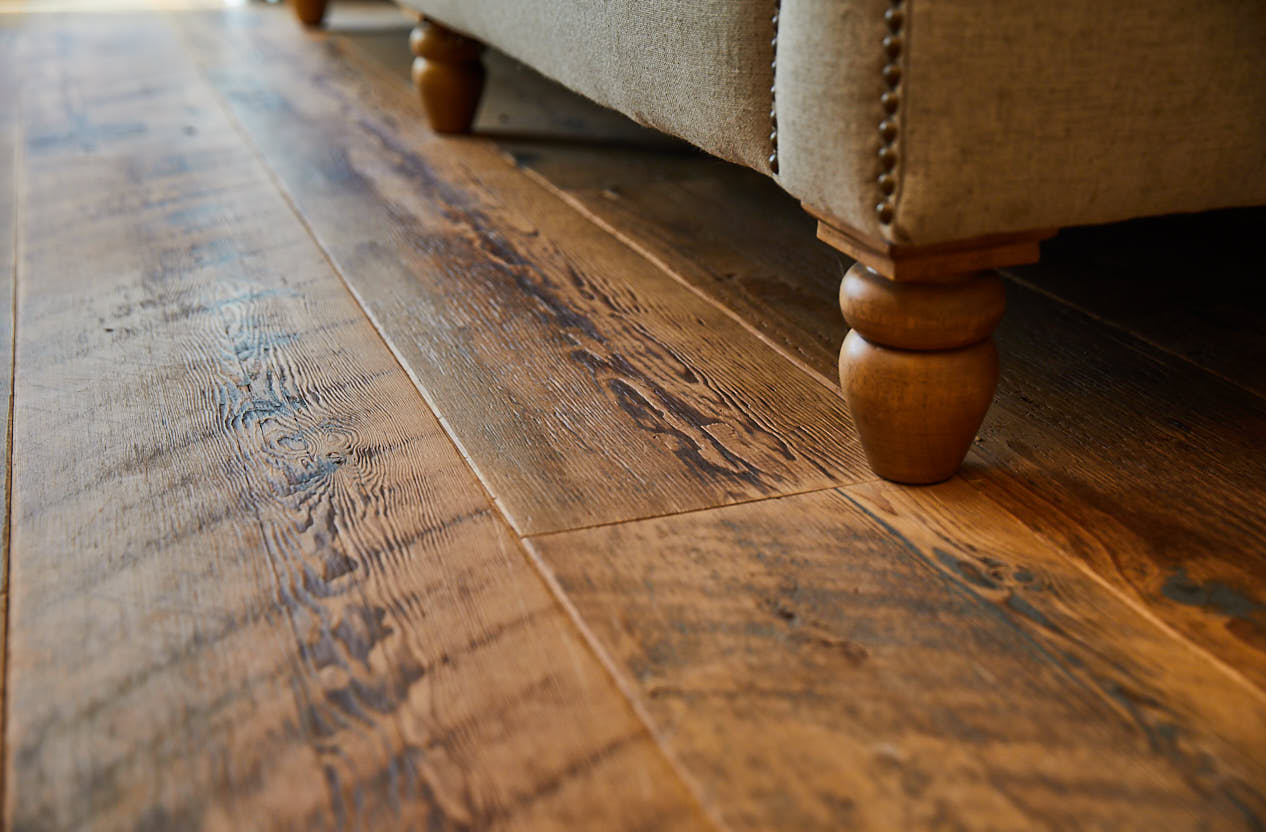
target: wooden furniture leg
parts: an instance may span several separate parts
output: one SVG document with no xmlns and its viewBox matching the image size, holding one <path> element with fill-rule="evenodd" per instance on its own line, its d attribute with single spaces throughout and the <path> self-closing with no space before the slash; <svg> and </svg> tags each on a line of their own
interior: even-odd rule
<svg viewBox="0 0 1266 832">
<path fill-rule="evenodd" d="M 439 134 L 469 133 L 485 82 L 485 71 L 481 61 L 482 44 L 432 21 L 422 20 L 410 35 L 410 47 L 416 57 L 412 65 L 412 80 L 419 93 L 431 127 Z"/>
<path fill-rule="evenodd" d="M 998 378 L 998 354 L 991 336 L 1005 309 L 1002 280 L 993 273 L 975 273 L 942 283 L 896 283 L 859 263 L 848 270 L 840 288 L 841 308 L 851 328 L 840 355 L 840 380 L 868 459 L 875 472 L 890 480 L 914 484 L 938 482 L 952 476 L 963 460 L 991 402 Z"/>
<path fill-rule="evenodd" d="M 930 484 L 950 478 L 960 466 L 992 401 L 999 374 L 998 352 L 991 336 L 1005 309 L 1004 284 L 991 268 L 1037 261 L 1039 240 L 1053 232 L 1043 232 L 916 248 L 872 241 L 823 220 L 819 226 L 819 237 L 858 260 L 846 273 L 840 289 L 840 306 L 851 329 L 842 348 L 839 365 L 842 387 L 871 468 L 885 479 L 911 484 Z"/>
<path fill-rule="evenodd" d="M 327 6 L 327 0 L 291 0 L 293 8 L 298 18 L 305 26 L 319 26 L 323 20 Z"/>
</svg>

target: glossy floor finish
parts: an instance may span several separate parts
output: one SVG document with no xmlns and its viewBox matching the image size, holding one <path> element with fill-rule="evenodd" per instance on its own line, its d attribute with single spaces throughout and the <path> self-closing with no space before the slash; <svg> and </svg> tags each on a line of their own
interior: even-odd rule
<svg viewBox="0 0 1266 832">
<path fill-rule="evenodd" d="M 303 31 L 284 7 L 185 8 L 167 1 L 104 13 L 30 10 L 1 17 L 0 125 L 0 280 L 15 302 L 0 324 L 9 439 L 5 557 L 3 799 L 5 829 L 52 829 L 1257 829 L 1266 815 L 1266 318 L 1248 302 L 1263 274 L 1257 242 L 1266 214 L 1241 210 L 1064 232 L 1045 246 L 1042 265 L 1006 272 L 1009 312 L 997 336 L 1005 361 L 998 399 L 960 475 L 937 487 L 905 488 L 876 480 L 866 467 L 837 387 L 839 257 L 813 239 L 813 221 L 773 185 L 580 101 L 495 53 L 475 137 L 439 138 L 426 129 L 408 79 L 408 22 L 393 6 L 335 2 L 324 31 Z"/>
</svg>

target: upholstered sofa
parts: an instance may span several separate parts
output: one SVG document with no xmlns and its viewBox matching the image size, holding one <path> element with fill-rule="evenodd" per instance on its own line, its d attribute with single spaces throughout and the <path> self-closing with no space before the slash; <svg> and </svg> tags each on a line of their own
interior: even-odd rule
<svg viewBox="0 0 1266 832">
<path fill-rule="evenodd" d="M 776 179 L 819 220 L 819 237 L 857 261 L 843 280 L 840 305 L 851 327 L 839 362 L 844 391 L 873 469 L 889 479 L 914 483 L 944 480 L 960 463 L 992 399 L 999 366 L 991 334 L 1004 309 L 1001 281 L 989 269 L 1036 261 L 1039 241 L 1062 227 L 1266 202 L 1266 0 L 505 0 L 402 0 L 426 19 L 413 34 L 414 78 L 434 128 L 448 133 L 469 130 L 481 88 L 480 43 L 489 43 L 604 105 Z M 292 0 L 306 23 L 320 22 L 325 0 Z"/>
</svg>

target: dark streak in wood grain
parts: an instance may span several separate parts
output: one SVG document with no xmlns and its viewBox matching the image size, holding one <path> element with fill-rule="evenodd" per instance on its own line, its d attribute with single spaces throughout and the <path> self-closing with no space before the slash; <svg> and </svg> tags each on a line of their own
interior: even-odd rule
<svg viewBox="0 0 1266 832">
<path fill-rule="evenodd" d="M 921 828 L 952 820 L 967 828 L 1054 826 L 1197 829 L 1207 824 L 1252 829 L 1266 817 L 1266 769 L 1258 751 L 1266 739 L 1266 709 L 1258 692 L 1143 616 L 970 486 L 956 480 L 938 488 L 913 490 L 877 483 L 671 517 L 531 538 L 533 545 L 636 688 L 675 751 L 736 830 L 794 822 L 796 828 Z"/>
<path fill-rule="evenodd" d="M 1266 380 L 1254 351 L 1266 342 L 1248 307 L 1234 302 L 1259 280 L 1258 257 L 1243 230 L 1260 223 L 1260 208 L 1201 216 L 1162 218 L 1069 233 L 1049 242 L 1046 264 L 1012 271 L 1023 284 L 1009 286 L 1009 309 L 997 337 L 1003 358 L 1003 377 L 993 409 L 967 462 L 966 479 L 1037 529 L 1060 540 L 1064 551 L 1266 691 L 1266 482 L 1259 471 L 1266 452 L 1266 415 L 1260 396 Z M 659 153 L 534 146 L 528 166 L 561 197 L 761 332 L 768 342 L 834 385 L 838 347 L 846 330 L 834 304 L 841 272 L 839 258 L 816 241 L 801 207 L 759 176 L 735 167 Z M 1231 285 L 1219 293 L 1202 292 L 1190 269 L 1197 250 L 1202 261 L 1224 265 Z M 1231 600 L 1232 615 L 1217 603 L 1187 603 L 1214 595 Z"/>
<path fill-rule="evenodd" d="M 208 73 L 333 258 L 519 529 L 541 531 L 696 508 L 870 478 L 848 429 L 842 400 L 772 354 L 741 327 L 550 196 L 484 143 L 441 143 L 412 120 L 416 105 L 408 89 L 368 83 L 337 45 L 301 44 L 262 28 L 233 32 L 236 65 L 221 52 L 207 52 Z M 327 138 L 320 147 L 297 137 L 317 133 Z M 773 405 L 775 387 L 784 405 Z"/>
<path fill-rule="evenodd" d="M 391 827 L 572 829 L 579 815 L 605 828 L 632 829 L 663 816 L 679 830 L 707 826 L 650 737 L 563 614 L 426 406 L 192 67 L 171 27 L 152 15 L 45 19 L 32 29 L 23 115 L 34 126 L 26 145 L 27 225 L 21 292 L 15 432 L 24 451 L 15 462 L 11 731 L 4 764 L 14 783 L 5 802 L 6 828 L 341 828 Z M 627 771 L 649 788 L 628 788 Z"/>
</svg>

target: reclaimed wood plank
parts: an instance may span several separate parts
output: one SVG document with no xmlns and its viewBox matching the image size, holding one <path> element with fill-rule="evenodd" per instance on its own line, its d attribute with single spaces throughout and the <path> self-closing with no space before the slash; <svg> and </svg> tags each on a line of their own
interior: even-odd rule
<svg viewBox="0 0 1266 832">
<path fill-rule="evenodd" d="M 217 18 L 185 19 L 192 49 L 323 245 L 520 532 L 547 531 L 675 512 L 870 479 L 840 396 L 786 362 L 719 308 L 695 295 L 524 175 L 485 140 L 438 139 L 420 123 L 412 89 L 339 59 L 346 49 L 335 40 L 306 38 L 289 26 L 215 27 Z"/>
<path fill-rule="evenodd" d="M 1178 302 L 1148 334 L 1191 327 L 1202 334 L 1204 355 L 1242 355 L 1248 363 L 1205 362 L 1217 375 L 1199 370 L 1202 358 L 1174 341 L 1163 350 L 1131 336 L 1127 322 L 1112 327 L 1022 285 L 1009 286 L 1009 311 L 996 335 L 1003 358 L 1003 376 L 993 407 L 963 473 L 974 485 L 1061 542 L 1067 552 L 1100 572 L 1109 583 L 1266 689 L 1266 485 L 1261 460 L 1266 457 L 1266 410 L 1251 390 L 1262 375 L 1261 361 L 1252 362 L 1253 326 L 1218 335 L 1202 316 L 1204 308 Z M 656 257 L 668 270 L 769 334 L 766 339 L 834 384 L 836 355 L 846 328 L 836 305 L 840 259 L 812 239 L 800 207 L 753 172 L 649 154 L 607 154 L 553 147 L 517 157 L 578 207 Z M 1209 221 L 1195 216 L 1161 222 L 1170 236 L 1199 238 Z M 1060 274 L 1081 267 L 1063 259 L 1041 278 L 1044 291 L 1060 292 Z M 1256 255 L 1223 247 L 1222 258 L 1231 262 L 1255 261 Z M 1181 257 L 1170 268 L 1186 276 L 1191 260 Z M 1111 228 L 1093 233 L 1106 247 Z"/>
<path fill-rule="evenodd" d="M 716 159 L 627 150 L 617 152 L 575 147 L 548 147 L 502 142 L 517 164 L 532 172 L 570 204 L 685 283 L 722 306 L 827 385 L 838 385 L 838 356 L 847 328 L 838 312 L 838 290 L 847 260 L 816 238 L 816 221 L 800 209 L 786 210 L 794 201 L 768 178 Z"/>
<path fill-rule="evenodd" d="M 25 233 L 18 310 L 9 675 L 6 828 L 251 829 L 699 829 L 708 825 L 652 738 L 547 588 L 407 377 L 197 74 L 170 26 L 152 17 L 81 17 L 44 20 L 25 57 Z"/>
<path fill-rule="evenodd" d="M 1266 402 L 1238 386 L 1163 353 L 1117 329 L 1107 328 L 1069 307 L 1017 286 L 1009 290 L 1009 313 L 996 334 L 1005 358 L 998 407 L 975 446 L 979 463 L 963 470 L 968 481 L 1046 534 L 1122 592 L 1266 690 L 1266 532 L 1266 479 L 1262 475 L 1266 449 Z"/>
<path fill-rule="evenodd" d="M 636 688 L 667 742 L 732 829 L 758 829 L 1254 829 L 1266 819 L 1266 713 L 1262 693 L 1138 611 L 989 499 L 958 480 L 924 491 L 877 483 L 642 521 L 528 538 L 590 628 Z"/>
</svg>

